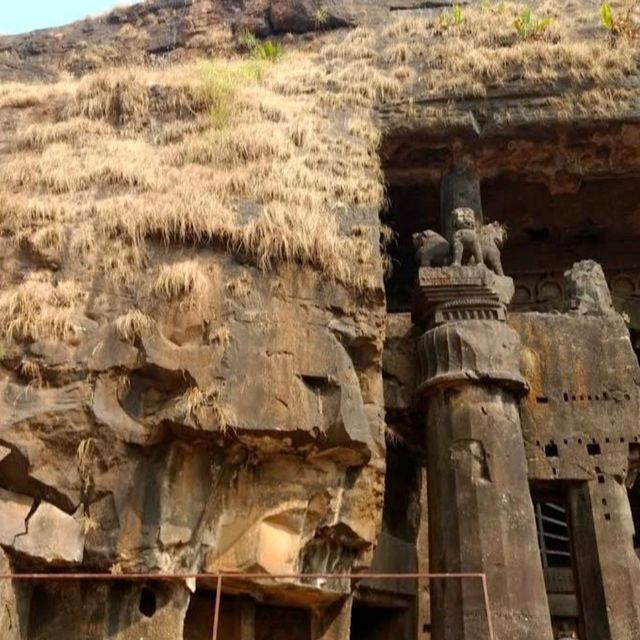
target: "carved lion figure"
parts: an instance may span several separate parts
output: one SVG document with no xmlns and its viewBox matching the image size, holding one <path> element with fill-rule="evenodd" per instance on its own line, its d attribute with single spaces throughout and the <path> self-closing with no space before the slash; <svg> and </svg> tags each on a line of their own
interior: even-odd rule
<svg viewBox="0 0 640 640">
<path fill-rule="evenodd" d="M 441 267 L 449 264 L 450 252 L 450 246 L 446 239 L 436 232 L 431 230 L 425 230 L 425 231 L 413 234 L 412 237 L 414 247 L 416 251 L 416 261 L 420 267 Z"/>
<path fill-rule="evenodd" d="M 507 237 L 507 232 L 506 227 L 498 222 L 494 221 L 481 227 L 479 234 L 479 239 L 484 263 L 498 275 L 502 276 L 504 274 L 501 262 L 501 249 Z"/>
<path fill-rule="evenodd" d="M 483 264 L 483 257 L 479 237 L 476 227 L 476 220 L 474 211 L 471 208 L 462 207 L 452 210 L 454 232 L 452 240 L 452 264 L 456 266 L 461 266 L 464 258 L 466 264 L 472 263 L 472 258 L 476 264 Z"/>
</svg>

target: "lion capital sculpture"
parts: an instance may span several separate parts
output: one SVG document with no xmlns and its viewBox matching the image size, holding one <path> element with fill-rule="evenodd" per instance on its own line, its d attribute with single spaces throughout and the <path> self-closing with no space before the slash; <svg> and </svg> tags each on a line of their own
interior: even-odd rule
<svg viewBox="0 0 640 640">
<path fill-rule="evenodd" d="M 455 266 L 480 264 L 484 264 L 498 275 L 504 276 L 500 252 L 507 236 L 506 226 L 494 221 L 478 228 L 473 210 L 469 208 L 457 208 L 452 212 L 454 232 L 451 243 L 438 233 L 432 230 L 426 230 L 412 235 L 413 245 L 416 251 L 416 261 L 420 267 L 442 267 L 451 265 Z"/>
<path fill-rule="evenodd" d="M 452 213 L 454 233 L 452 239 L 452 264 L 455 266 L 461 266 L 464 258 L 467 265 L 473 259 L 476 264 L 484 264 L 477 228 L 475 214 L 472 209 L 464 207 L 453 209 Z"/>
</svg>

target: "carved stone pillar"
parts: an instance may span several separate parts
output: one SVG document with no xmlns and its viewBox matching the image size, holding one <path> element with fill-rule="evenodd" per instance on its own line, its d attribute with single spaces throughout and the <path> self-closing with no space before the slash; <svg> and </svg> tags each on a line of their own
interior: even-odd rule
<svg viewBox="0 0 640 640">
<path fill-rule="evenodd" d="M 572 316 L 589 316 L 602 319 L 601 341 L 617 342 L 620 350 L 605 358 L 600 357 L 593 363 L 583 356 L 572 363 L 589 381 L 596 381 L 599 387 L 616 391 L 624 388 L 625 396 L 620 390 L 616 410 L 608 409 L 607 415 L 597 414 L 589 420 L 584 414 L 575 416 L 584 425 L 599 429 L 615 444 L 597 458 L 598 466 L 588 481 L 575 483 L 569 491 L 573 549 L 586 636 L 600 640 L 635 640 L 640 637 L 640 562 L 633 545 L 634 525 L 626 488 L 623 481 L 628 469 L 620 467 L 620 458 L 613 451 L 628 453 L 626 442 L 635 437 L 638 417 L 637 384 L 638 376 L 635 364 L 629 369 L 629 360 L 633 358 L 625 330 L 616 329 L 611 295 L 601 266 L 593 261 L 577 262 L 566 274 L 567 309 Z M 594 366 L 601 370 L 600 378 L 588 370 Z"/>
<path fill-rule="evenodd" d="M 311 636 L 312 640 L 348 640 L 350 633 L 351 619 L 353 600 L 352 596 L 346 599 L 333 604 L 323 609 L 315 610 L 312 615 L 311 626 Z"/>
<path fill-rule="evenodd" d="M 518 335 L 504 323 L 506 304 L 513 292 L 511 279 L 497 276 L 482 265 L 474 267 L 422 268 L 420 272 L 413 313 L 414 320 L 428 329 L 419 339 L 421 374 L 419 393 L 426 409 L 430 568 L 432 572 L 486 573 L 496 640 L 551 640 L 552 632 L 537 541 L 534 513 L 529 491 L 525 453 L 517 398 L 527 390 L 519 369 L 520 343 Z M 484 640 L 489 636 L 480 581 L 436 580 L 432 584 L 432 636 L 441 640 Z"/>
<path fill-rule="evenodd" d="M 483 219 L 480 185 L 480 181 L 470 168 L 462 167 L 454 167 L 451 172 L 443 177 L 440 193 L 441 207 L 441 232 L 449 241 L 452 235 L 451 218 L 451 212 L 458 207 L 467 207 L 474 210 L 478 226 L 482 225 Z"/>
<path fill-rule="evenodd" d="M 591 481 L 578 484 L 569 492 L 573 533 L 572 537 L 586 637 L 601 640 L 632 640 L 640 637 L 640 577 L 639 562 L 631 543 L 633 536 L 633 525 L 625 486 L 615 478 L 601 476 L 601 480 Z"/>
</svg>

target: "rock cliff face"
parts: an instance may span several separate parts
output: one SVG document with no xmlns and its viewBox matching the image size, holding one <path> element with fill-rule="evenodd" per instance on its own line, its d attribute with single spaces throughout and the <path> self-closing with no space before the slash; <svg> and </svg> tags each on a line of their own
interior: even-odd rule
<svg viewBox="0 0 640 640">
<path fill-rule="evenodd" d="M 637 164 L 637 43 L 593 37 L 593 21 L 570 26 L 580 7 L 557 13 L 557 25 L 532 39 L 520 38 L 512 26 L 522 7 L 465 5 L 465 20 L 454 26 L 438 3 L 282 0 L 229 1 L 153 0 L 60 28 L 0 40 L 0 572 L 236 573 L 223 602 L 224 638 L 347 638 L 350 604 L 342 604 L 356 585 L 344 579 L 241 579 L 242 574 L 347 573 L 370 569 L 414 571 L 421 524 L 421 455 L 413 397 L 417 373 L 414 331 L 407 316 L 387 319 L 383 279 L 389 230 L 381 223 L 386 176 L 440 176 L 456 157 L 472 158 L 487 176 L 499 165 L 530 165 L 529 142 L 477 148 L 476 142 L 514 127 L 590 117 L 608 109 L 620 130 L 610 139 L 590 132 L 587 149 L 566 151 L 566 164 L 612 171 Z M 68 638 L 70 626 L 84 639 L 197 638 L 211 629 L 211 602 L 189 581 L 0 584 L 0 626 L 9 640 Z M 537 149 L 540 168 L 554 155 L 555 140 L 547 137 Z M 278 616 L 304 617 L 280 637 Z M 315 607 L 311 622 L 288 605 Z M 555 165 L 550 182 L 572 177 Z M 389 593 L 412 597 L 411 587 L 395 586 Z M 283 609 L 276 615 L 262 603 L 275 602 Z"/>
<path fill-rule="evenodd" d="M 263 93 L 265 79 L 278 92 L 269 63 L 240 60 L 209 70 L 195 66 L 196 84 L 178 86 L 144 79 L 137 97 L 128 92 L 138 83 L 131 75 L 78 82 L 69 96 L 57 81 L 50 99 L 5 104 L 3 239 L 0 461 L 0 543 L 7 554 L 4 567 L 13 571 L 94 571 L 110 573 L 349 573 L 370 566 L 381 526 L 385 467 L 381 360 L 384 314 L 378 231 L 379 176 L 368 149 L 377 143 L 368 125 L 310 113 L 308 99 L 294 97 L 286 80 L 287 103 L 279 104 Z M 90 638 L 190 637 L 200 615 L 186 613 L 197 601 L 183 584 L 38 584 L 3 586 L 10 626 L 18 638 L 63 637 L 71 626 Z M 54 78 L 78 51 L 79 31 L 103 43 L 114 29 L 167 13 L 181 36 L 168 47 L 183 57 L 186 38 L 194 36 L 193 16 L 205 3 L 147 4 L 64 29 L 5 41 L 20 75 Z M 348 580 L 289 580 L 257 584 L 254 579 L 237 583 L 235 592 L 261 592 L 279 602 L 327 603 L 350 592 Z M 318 155 L 339 144 L 359 146 L 362 177 Z M 71 183 L 44 186 L 52 169 L 41 164 L 48 152 L 57 165 L 66 149 L 73 157 L 64 171 Z M 11 169 L 21 147 L 35 171 L 25 182 Z M 168 159 L 180 145 L 189 155 L 210 131 L 208 156 Z M 124 178 L 121 150 L 139 165 L 132 182 Z M 120 230 L 105 228 L 108 203 L 117 206 Z M 48 138 L 23 147 L 20 138 L 37 129 Z M 182 173 L 180 195 L 170 191 L 175 172 Z M 33 206 L 43 210 L 38 223 L 25 211 Z M 216 207 L 229 207 L 222 228 Z M 145 614 L 145 598 L 152 598 L 155 613 Z M 37 228 L 42 228 L 46 242 L 32 241 Z M 187 110 L 173 104 L 174 98 L 189 100 Z M 84 85 L 87 100 L 75 116 Z M 349 118 L 356 118 L 363 107 L 352 106 Z M 144 226 L 129 234 L 129 221 Z M 90 93 L 103 103 L 96 111 Z M 166 214 L 169 225 L 155 223 Z"/>
</svg>

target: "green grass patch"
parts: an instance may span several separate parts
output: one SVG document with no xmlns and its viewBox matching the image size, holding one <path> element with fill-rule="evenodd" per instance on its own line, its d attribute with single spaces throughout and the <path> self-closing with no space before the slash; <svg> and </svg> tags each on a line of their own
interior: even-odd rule
<svg viewBox="0 0 640 640">
<path fill-rule="evenodd" d="M 193 87 L 193 100 L 209 112 L 214 125 L 219 128 L 227 126 L 232 116 L 237 94 L 240 89 L 249 85 L 258 83 L 262 80 L 265 69 L 265 63 L 259 60 L 240 60 L 230 61 L 206 60 L 201 63 L 200 70 L 200 82 Z"/>
</svg>

